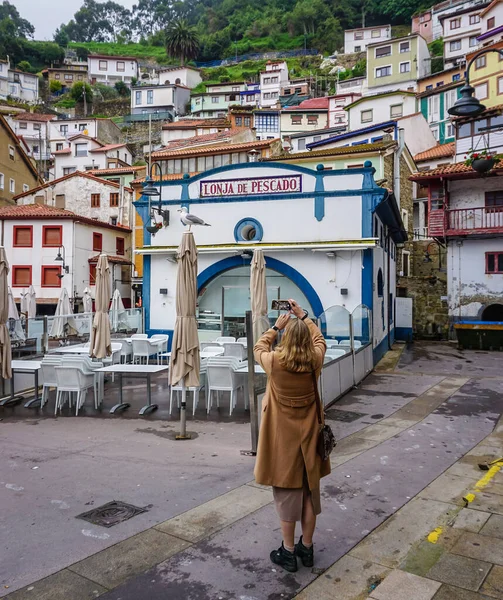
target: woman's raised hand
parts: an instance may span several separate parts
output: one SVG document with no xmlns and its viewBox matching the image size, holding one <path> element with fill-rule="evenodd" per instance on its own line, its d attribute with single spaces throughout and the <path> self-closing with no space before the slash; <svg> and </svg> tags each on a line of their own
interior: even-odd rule
<svg viewBox="0 0 503 600">
<path fill-rule="evenodd" d="M 275 325 L 279 330 L 283 330 L 285 328 L 289 321 L 291 317 L 290 313 L 286 313 L 279 316 L 275 324 Z"/>
<path fill-rule="evenodd" d="M 288 299 L 291 307 L 291 313 L 297 317 L 298 318 L 302 318 L 305 314 L 304 310 L 300 307 L 298 303 L 292 299 Z"/>
</svg>

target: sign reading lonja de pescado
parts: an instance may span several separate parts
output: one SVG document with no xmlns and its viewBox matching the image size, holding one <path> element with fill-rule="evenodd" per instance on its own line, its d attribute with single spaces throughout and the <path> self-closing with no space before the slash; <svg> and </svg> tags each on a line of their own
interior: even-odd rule
<svg viewBox="0 0 503 600">
<path fill-rule="evenodd" d="M 302 191 L 302 175 L 293 175 L 291 176 L 284 176 L 242 179 L 216 180 L 204 180 L 200 181 L 200 197 L 232 196 L 289 193 Z"/>
</svg>

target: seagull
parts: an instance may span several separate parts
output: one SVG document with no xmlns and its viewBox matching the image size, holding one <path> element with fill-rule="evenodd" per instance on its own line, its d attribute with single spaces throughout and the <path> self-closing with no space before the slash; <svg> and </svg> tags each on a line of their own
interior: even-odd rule
<svg viewBox="0 0 503 600">
<path fill-rule="evenodd" d="M 209 226 L 211 225 L 207 223 L 202 219 L 193 214 L 189 214 L 186 207 L 182 207 L 177 211 L 181 213 L 180 218 L 181 222 L 185 225 L 189 225 L 189 231 L 191 230 L 191 226 L 194 225 Z"/>
</svg>

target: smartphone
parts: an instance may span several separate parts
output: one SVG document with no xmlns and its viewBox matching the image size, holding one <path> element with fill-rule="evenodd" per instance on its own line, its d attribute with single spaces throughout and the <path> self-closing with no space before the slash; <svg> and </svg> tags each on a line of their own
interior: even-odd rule
<svg viewBox="0 0 503 600">
<path fill-rule="evenodd" d="M 280 310 L 286 311 L 290 311 L 291 307 L 290 303 L 286 300 L 273 300 L 271 309 L 273 310 L 277 310 L 282 311 Z"/>
</svg>

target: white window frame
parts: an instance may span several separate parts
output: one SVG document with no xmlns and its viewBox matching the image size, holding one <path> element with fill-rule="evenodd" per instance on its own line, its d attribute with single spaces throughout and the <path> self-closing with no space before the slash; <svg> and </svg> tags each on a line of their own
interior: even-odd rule
<svg viewBox="0 0 503 600">
<path fill-rule="evenodd" d="M 400 42 L 399 47 L 399 53 L 405 53 L 410 52 L 410 41 L 406 41 L 404 42 Z"/>
<path fill-rule="evenodd" d="M 154 104 L 154 91 L 152 90 L 147 90 L 147 104 L 151 104 L 150 105 Z"/>
<path fill-rule="evenodd" d="M 390 76 L 392 76 L 393 72 L 392 65 L 390 64 L 388 65 L 383 65 L 379 67 L 375 67 L 375 78 L 384 78 Z M 389 74 L 383 75 L 377 75 L 378 71 L 382 70 L 383 69 L 388 69 L 389 67 L 390 71 Z"/>
<path fill-rule="evenodd" d="M 390 105 L 390 118 L 398 118 L 403 116 L 403 103 L 399 104 Z M 393 114 L 393 109 L 397 109 L 395 108 L 400 108 L 400 114 Z"/>
<path fill-rule="evenodd" d="M 219 96 L 211 96 L 211 100 L 212 104 L 218 104 L 220 100 Z"/>
<path fill-rule="evenodd" d="M 29 190 L 29 186 L 27 184 L 23 184 L 23 192 L 27 192 Z"/>
<path fill-rule="evenodd" d="M 374 55 L 375 59 L 386 58 L 384 57 L 392 56 L 392 46 L 391 44 L 387 44 L 376 48 L 375 47 Z M 377 55 L 377 51 L 387 47 L 389 47 L 390 50 L 389 54 L 384 54 L 379 56 Z"/>
<path fill-rule="evenodd" d="M 406 73 L 410 73 L 411 71 L 411 62 L 409 61 L 403 61 L 405 62 L 400 62 L 399 67 L 399 71 L 401 74 Z M 405 66 L 403 65 L 408 65 L 408 69 L 404 70 L 402 70 L 402 66 Z"/>
<path fill-rule="evenodd" d="M 449 90 L 445 92 L 444 93 L 444 119 L 449 119 L 450 117 L 449 112 L 448 114 L 448 109 L 453 106 L 457 99 L 457 90 L 455 89 L 453 90 Z"/>
<path fill-rule="evenodd" d="M 99 60 L 98 65 L 98 70 L 101 71 L 107 71 L 108 69 L 108 61 L 106 60 Z"/>
<path fill-rule="evenodd" d="M 15 194 L 15 180 L 12 178 L 10 178 L 9 185 L 9 189 L 10 193 Z"/>
<path fill-rule="evenodd" d="M 455 137 L 455 132 L 454 125 L 451 123 L 446 123 L 446 129 L 445 134 L 446 138 L 448 138 Z"/>
<path fill-rule="evenodd" d="M 430 128 L 432 132 L 433 136 L 437 142 L 438 140 L 439 142 L 439 127 L 438 125 Z"/>
<path fill-rule="evenodd" d="M 499 95 L 503 94 L 503 76 L 502 76 L 497 79 L 497 91 L 498 95 Z"/>
<path fill-rule="evenodd" d="M 428 103 L 428 122 L 431 123 L 440 120 L 440 98 L 438 93 L 434 95 L 430 96 L 429 95 L 427 105 Z"/>
<path fill-rule="evenodd" d="M 9 157 L 11 160 L 15 160 L 15 150 L 14 146 L 10 145 L 8 146 L 9 150 Z"/>
<path fill-rule="evenodd" d="M 369 123 L 373 121 L 373 109 L 365 109 L 360 111 L 360 119 L 361 123 Z M 366 119 L 364 119 L 364 113 L 368 113 L 370 114 L 370 118 Z"/>
<path fill-rule="evenodd" d="M 5 181 L 5 177 L 3 173 L 0 173 L 0 190 L 2 190 L 4 189 Z"/>
<path fill-rule="evenodd" d="M 449 52 L 455 52 L 462 49 L 462 40 L 460 39 L 456 39 L 458 40 L 453 40 L 449 42 Z M 459 47 L 453 48 L 454 43 L 455 44 L 459 44 Z"/>
<path fill-rule="evenodd" d="M 19 129 L 27 129 L 27 122 L 19 122 Z"/>
<path fill-rule="evenodd" d="M 140 90 L 136 90 L 135 93 L 135 105 L 138 106 L 142 104 L 142 91 Z"/>
<path fill-rule="evenodd" d="M 409 277 L 411 276 L 410 265 L 410 251 L 406 250 L 402 250 L 402 270 L 400 274 L 401 277 Z M 406 263 L 407 264 L 407 268 L 405 271 L 404 267 Z M 407 272 L 406 276 L 405 272 Z"/>
<path fill-rule="evenodd" d="M 117 72 L 125 72 L 125 61 L 116 61 L 116 68 Z M 119 68 L 119 65 L 122 65 L 122 68 Z"/>
<path fill-rule="evenodd" d="M 372 29 L 371 32 L 371 38 L 377 38 L 381 37 L 381 30 L 379 29 Z"/>
<path fill-rule="evenodd" d="M 475 86 L 474 87 L 474 96 L 479 100 L 483 100 L 488 98 L 488 83 L 487 81 Z"/>
<path fill-rule="evenodd" d="M 298 151 L 307 149 L 306 148 L 306 139 L 304 138 L 300 138 L 298 140 L 297 147 Z"/>
<path fill-rule="evenodd" d="M 470 36 L 469 39 L 469 46 L 470 48 L 478 46 L 478 43 L 477 36 Z"/>
</svg>

